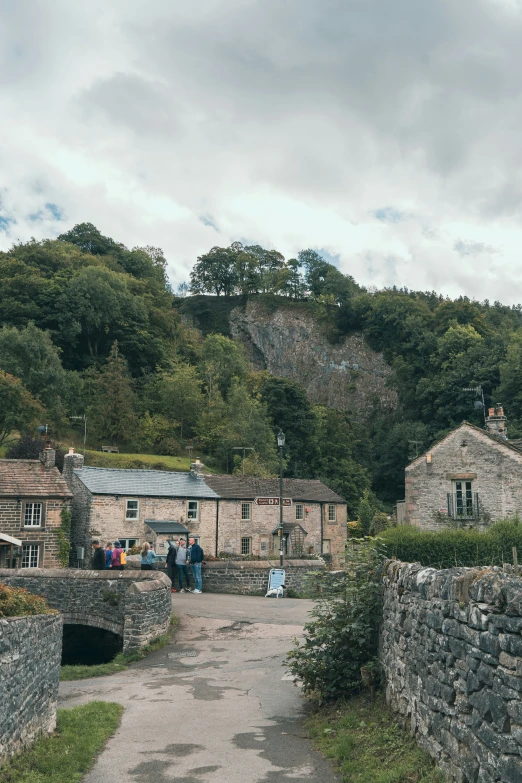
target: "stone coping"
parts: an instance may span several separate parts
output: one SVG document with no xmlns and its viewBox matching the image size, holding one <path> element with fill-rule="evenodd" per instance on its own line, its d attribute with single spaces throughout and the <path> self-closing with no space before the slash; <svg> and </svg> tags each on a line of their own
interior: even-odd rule
<svg viewBox="0 0 522 783">
<path fill-rule="evenodd" d="M 280 569 L 279 559 L 263 561 L 259 560 L 246 561 L 236 560 L 226 560 L 210 561 L 206 562 L 206 567 L 213 570 L 216 569 L 257 570 Z M 321 569 L 325 569 L 325 563 L 318 560 L 285 560 L 282 567 L 285 571 L 294 568 Z"/>
<path fill-rule="evenodd" d="M 122 571 L 109 569 L 103 571 L 75 569 L 54 569 L 24 568 L 22 569 L 0 569 L 0 582 L 5 578 L 21 577 L 26 578 L 71 579 L 83 580 L 84 579 L 99 579 L 107 581 L 126 581 L 131 582 L 156 580 L 170 582 L 163 572 L 153 571 L 141 571 L 138 569 L 134 569 L 127 571 Z"/>
</svg>

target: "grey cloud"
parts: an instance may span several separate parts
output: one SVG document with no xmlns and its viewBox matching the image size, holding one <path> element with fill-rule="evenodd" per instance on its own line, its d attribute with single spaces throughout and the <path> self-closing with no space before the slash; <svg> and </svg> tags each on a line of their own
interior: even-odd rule
<svg viewBox="0 0 522 783">
<path fill-rule="evenodd" d="M 454 249 L 462 256 L 475 256 L 485 254 L 489 255 L 498 253 L 499 250 L 482 242 L 458 240 L 454 245 Z"/>
</svg>

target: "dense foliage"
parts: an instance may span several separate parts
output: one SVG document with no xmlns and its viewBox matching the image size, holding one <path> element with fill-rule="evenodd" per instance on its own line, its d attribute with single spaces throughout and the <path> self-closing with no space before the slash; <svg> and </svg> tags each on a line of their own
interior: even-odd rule
<svg viewBox="0 0 522 783">
<path fill-rule="evenodd" d="M 215 247 L 195 261 L 190 286 L 183 284 L 175 296 L 166 278 L 166 261 L 159 247 L 128 248 L 84 222 L 54 240 L 18 244 L 0 256 L 0 446 L 18 433 L 33 435 L 36 423 L 49 423 L 54 438 L 65 438 L 75 425 L 79 435 L 84 422 L 69 417 L 88 416 L 88 446 L 116 444 L 132 451 L 184 457 L 197 450 L 211 466 L 228 471 L 241 469 L 236 446 L 249 445 L 256 450 L 245 460 L 245 474 L 269 475 L 278 470 L 274 434 L 281 426 L 287 436 L 284 471 L 288 477 L 320 478 L 347 499 L 350 517 L 355 518 L 363 493 L 375 510 L 377 498 L 388 505 L 404 495 L 404 465 L 464 419 L 483 425 L 483 410 L 476 408 L 477 394 L 465 390 L 482 385 L 487 404 L 501 400 L 508 414 L 510 436 L 522 435 L 522 308 L 475 302 L 463 297 L 453 301 L 433 293 L 394 289 L 367 291 L 310 248 L 287 260 L 278 251 L 234 242 L 229 248 Z M 288 307 L 310 311 L 333 343 L 358 330 L 389 362 L 399 401 L 396 411 L 383 410 L 378 399 L 369 399 L 366 421 L 357 421 L 347 412 L 311 405 L 299 383 L 253 370 L 241 345 L 229 338 L 230 309 L 244 306 L 249 296 L 259 297 L 267 308 Z"/>
<path fill-rule="evenodd" d="M 326 573 L 313 577 L 321 596 L 310 613 L 312 619 L 305 625 L 303 641 L 297 641 L 288 655 L 288 666 L 291 673 L 302 682 L 304 692 L 324 701 L 345 697 L 361 687 L 361 666 L 374 664 L 378 646 L 378 629 L 382 608 L 381 585 L 380 575 L 383 558 L 379 539 L 365 539 L 349 540 L 350 549 L 346 562 L 346 570 Z"/>
<path fill-rule="evenodd" d="M 516 547 L 522 560 L 522 524 L 516 520 L 499 522 L 493 525 L 484 532 L 466 529 L 446 529 L 439 532 L 429 532 L 403 525 L 386 530 L 380 534 L 380 539 L 383 543 L 387 556 L 406 562 L 417 562 L 423 565 L 441 569 L 459 566 L 500 566 L 504 563 L 513 563 L 512 547 Z"/>
<path fill-rule="evenodd" d="M 0 584 L 0 617 L 13 617 L 42 614 L 52 614 L 56 612 L 49 607 L 45 599 L 41 596 L 31 594 L 25 588 L 16 588 L 8 586 L 4 584 Z"/>
</svg>

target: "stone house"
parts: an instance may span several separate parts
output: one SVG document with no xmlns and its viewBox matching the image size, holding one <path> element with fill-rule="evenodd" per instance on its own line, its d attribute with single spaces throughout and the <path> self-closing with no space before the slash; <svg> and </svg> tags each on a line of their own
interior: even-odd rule
<svg viewBox="0 0 522 783">
<path fill-rule="evenodd" d="M 191 536 L 199 540 L 207 554 L 217 555 L 222 552 L 233 554 L 269 556 L 280 550 L 277 529 L 279 522 L 279 480 L 203 475 L 204 466 L 197 460 L 188 473 L 149 470 L 115 469 L 84 467 L 83 456 L 71 451 L 64 459 L 64 475 L 74 495 L 72 532 L 73 556 L 79 545 L 89 557 L 92 538 L 97 537 L 104 543 L 118 539 L 128 548 L 150 541 L 159 553 L 164 552 L 166 539 L 173 535 Z M 343 499 L 319 481 L 284 479 L 284 520 L 283 537 L 285 554 L 295 556 L 311 553 L 330 553 L 335 563 L 343 551 L 346 538 L 346 505 Z"/>
<path fill-rule="evenodd" d="M 62 523 L 61 514 L 62 510 L 70 505 L 72 493 L 59 471 L 55 466 L 55 450 L 46 447 L 41 453 L 39 460 L 14 460 L 0 459 L 0 568 L 13 567 L 29 568 L 36 567 L 52 568 L 61 566 L 58 558 L 59 546 L 59 529 Z"/>
<path fill-rule="evenodd" d="M 520 442 L 507 440 L 506 418 L 500 405 L 490 409 L 486 422 L 486 430 L 465 422 L 459 426 L 406 467 L 405 488 L 405 523 L 429 530 L 438 530 L 449 521 L 465 526 L 484 526 L 497 520 L 522 514 L 522 454 Z"/>
</svg>

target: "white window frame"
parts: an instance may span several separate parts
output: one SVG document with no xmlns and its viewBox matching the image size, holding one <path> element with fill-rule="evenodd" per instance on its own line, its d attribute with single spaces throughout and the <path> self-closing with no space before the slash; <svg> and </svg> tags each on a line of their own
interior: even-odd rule
<svg viewBox="0 0 522 783">
<path fill-rule="evenodd" d="M 187 520 L 195 522 L 199 522 L 199 501 L 195 500 L 187 500 Z M 195 505 L 195 509 L 193 508 L 191 510 L 191 505 Z M 195 510 L 195 517 L 193 514 Z"/>
<path fill-rule="evenodd" d="M 40 552 L 40 545 L 35 543 L 22 543 L 22 552 L 20 564 L 20 568 L 36 568 L 39 566 Z"/>
<path fill-rule="evenodd" d="M 249 502 L 241 502 L 241 521 L 251 521 L 252 517 L 252 504 Z M 246 512 L 249 516 L 244 516 Z"/>
<path fill-rule="evenodd" d="M 122 545 L 122 549 L 125 551 L 129 549 L 133 546 L 138 546 L 140 545 L 138 537 L 130 537 L 132 538 L 124 537 L 118 537 L 118 539 Z M 135 542 L 135 544 L 129 544 L 130 540 Z"/>
<path fill-rule="evenodd" d="M 296 503 L 295 506 L 295 517 L 296 521 L 303 521 L 304 519 L 304 504 L 300 503 Z"/>
<path fill-rule="evenodd" d="M 125 502 L 125 521 L 139 521 L 139 500 L 135 498 L 127 498 Z M 136 503 L 136 509 L 129 509 L 129 503 Z M 135 514 L 135 516 L 129 516 L 129 512 Z"/>
<path fill-rule="evenodd" d="M 23 523 L 23 527 L 28 528 L 42 528 L 42 523 L 44 510 L 44 506 L 42 502 L 29 501 L 24 503 L 23 512 L 24 516 Z M 35 514 L 35 510 L 38 506 L 38 519 L 37 523 L 34 522 Z M 31 509 L 30 514 L 30 522 L 27 521 L 27 513 L 28 509 Z"/>
<path fill-rule="evenodd" d="M 328 504 L 327 515 L 328 513 L 328 522 L 336 522 L 337 520 L 337 509 L 336 504 Z"/>
<path fill-rule="evenodd" d="M 252 554 L 252 541 L 251 537 L 241 537 L 241 555 L 243 555 L 247 556 Z M 243 551 L 244 547 L 244 542 L 248 542 L 248 550 L 247 552 Z"/>
</svg>

